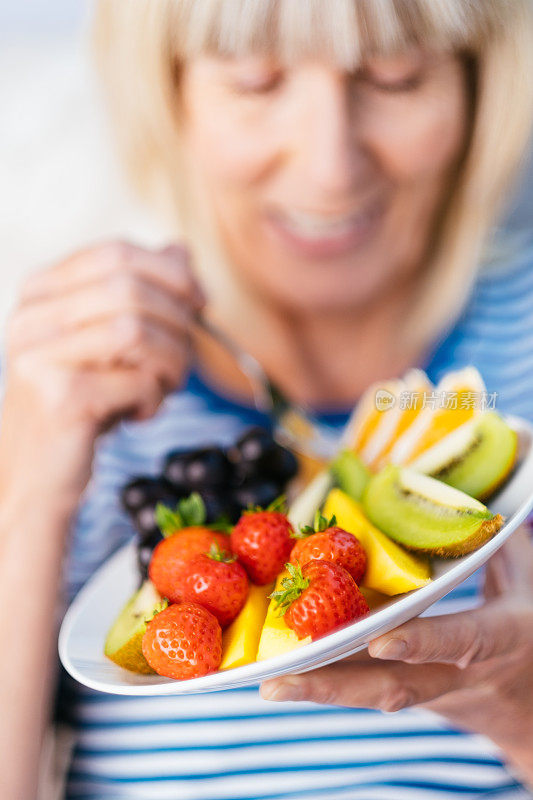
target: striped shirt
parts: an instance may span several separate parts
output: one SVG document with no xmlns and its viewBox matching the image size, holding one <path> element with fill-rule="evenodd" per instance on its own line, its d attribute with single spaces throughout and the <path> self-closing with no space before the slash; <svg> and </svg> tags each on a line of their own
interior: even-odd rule
<svg viewBox="0 0 533 800">
<path fill-rule="evenodd" d="M 141 800 L 357 800 L 401 800 L 490 797 L 507 798 L 529 797 L 503 763 L 501 753 L 486 737 L 461 732 L 429 712 L 412 709 L 393 714 L 302 704 L 270 703 L 260 698 L 257 687 L 186 697 L 126 698 L 93 693 L 64 677 L 59 704 L 61 715 L 75 729 L 75 745 L 68 780 L 68 800 L 135 798 Z M 101 441 L 96 454 L 94 476 L 78 515 L 66 572 L 68 595 L 73 596 L 99 565 L 134 533 L 118 502 L 120 487 L 133 475 L 158 473 L 164 456 L 172 447 L 192 447 L 208 443 L 230 444 L 247 425 L 269 423 L 255 411 L 217 395 L 193 374 L 184 390 L 169 397 L 155 418 L 145 422 L 123 424 Z M 533 420 L 533 246 L 523 246 L 488 262 L 477 279 L 464 312 L 422 365 L 435 383 L 447 370 L 474 363 L 482 374 L 489 393 L 497 392 L 496 409 Z M 431 610 L 442 614 L 475 605 L 482 576 L 476 574 Z"/>
</svg>

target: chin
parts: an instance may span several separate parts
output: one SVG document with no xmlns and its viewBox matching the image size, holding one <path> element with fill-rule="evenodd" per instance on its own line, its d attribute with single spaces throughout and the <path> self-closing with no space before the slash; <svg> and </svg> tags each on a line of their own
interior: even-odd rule
<svg viewBox="0 0 533 800">
<path fill-rule="evenodd" d="M 385 291 L 396 271 L 390 264 L 384 264 L 382 259 L 371 259 L 370 254 L 340 259 L 325 259 L 321 261 L 291 258 L 281 251 L 268 252 L 268 258 L 253 261 L 255 276 L 249 275 L 262 295 L 270 297 L 273 303 L 303 313 L 308 312 L 317 313 L 340 312 L 362 308 Z"/>
<path fill-rule="evenodd" d="M 314 281 L 308 273 L 297 278 L 294 272 L 290 281 L 280 276 L 278 281 L 271 280 L 274 276 L 270 274 L 268 280 L 262 281 L 261 293 L 265 296 L 269 296 L 274 305 L 286 308 L 287 312 L 306 315 L 315 314 L 325 315 L 350 311 L 354 311 L 362 307 L 381 291 L 380 286 L 366 281 L 358 281 L 355 286 L 353 281 L 342 281 L 331 275 L 324 280 L 324 276 Z"/>
<path fill-rule="evenodd" d="M 249 221 L 249 225 L 241 225 L 239 230 L 240 236 L 227 237 L 228 250 L 235 254 L 234 263 L 247 283 L 263 301 L 297 314 L 319 314 L 344 313 L 362 308 L 385 291 L 396 271 L 395 267 L 384 255 L 382 246 L 374 239 L 345 248 L 341 253 L 324 254 L 296 252 L 291 244 Z"/>
</svg>

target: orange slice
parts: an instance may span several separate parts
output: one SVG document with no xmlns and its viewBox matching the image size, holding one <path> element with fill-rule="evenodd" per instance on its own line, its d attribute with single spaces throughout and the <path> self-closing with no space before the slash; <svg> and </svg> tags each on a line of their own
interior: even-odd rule
<svg viewBox="0 0 533 800">
<path fill-rule="evenodd" d="M 404 388 L 403 380 L 392 380 L 388 381 L 380 381 L 373 384 L 365 391 L 353 412 L 343 435 L 342 449 L 350 449 L 362 455 L 376 432 L 387 416 L 393 413 L 398 404 L 398 399 Z"/>
<path fill-rule="evenodd" d="M 429 392 L 425 397 L 425 406 L 391 448 L 389 460 L 393 463 L 408 464 L 455 429 L 481 413 L 481 395 L 486 389 L 479 372 L 473 367 L 467 367 L 461 370 L 449 373 L 443 377 L 433 392 Z"/>
<path fill-rule="evenodd" d="M 425 407 L 425 398 L 434 388 L 424 372 L 418 369 L 411 369 L 403 376 L 403 388 L 401 393 L 397 398 L 396 404 L 387 414 L 383 414 L 374 434 L 361 454 L 364 461 L 371 469 L 377 471 L 387 464 L 389 460 L 390 453 L 395 443 L 411 425 Z"/>
</svg>

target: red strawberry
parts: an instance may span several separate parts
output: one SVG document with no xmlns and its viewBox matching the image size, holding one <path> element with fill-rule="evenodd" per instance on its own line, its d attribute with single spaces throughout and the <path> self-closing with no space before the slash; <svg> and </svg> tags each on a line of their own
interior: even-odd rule
<svg viewBox="0 0 533 800">
<path fill-rule="evenodd" d="M 277 600 L 286 623 L 302 639 L 309 636 L 313 639 L 319 638 L 365 615 L 369 610 L 368 604 L 349 573 L 343 567 L 328 561 L 311 560 L 301 568 L 286 564 L 290 576 L 282 580 L 282 588 L 270 595 Z"/>
<path fill-rule="evenodd" d="M 218 670 L 222 656 L 222 634 L 220 626 L 215 617 L 203 607 L 193 603 L 184 603 L 170 606 L 147 623 L 147 628 L 142 640 L 143 655 L 149 664 L 159 675 L 180 680 L 203 676 Z"/>
<path fill-rule="evenodd" d="M 231 548 L 245 568 L 252 582 L 258 585 L 265 585 L 273 581 L 282 569 L 290 554 L 294 543 L 291 537 L 293 529 L 285 514 L 273 509 L 278 506 L 276 500 L 276 506 L 272 505 L 266 510 L 247 511 L 243 514 L 231 533 Z"/>
<path fill-rule="evenodd" d="M 185 570 L 186 574 L 181 585 L 182 600 L 198 603 L 212 613 L 218 620 L 221 626 L 225 627 L 232 622 L 241 610 L 246 600 L 249 586 L 248 577 L 243 567 L 236 560 L 236 556 L 232 556 L 213 545 L 209 552 L 196 556 L 188 562 Z"/>
<path fill-rule="evenodd" d="M 187 564 L 193 558 L 201 554 L 208 552 L 213 544 L 222 550 L 228 550 L 229 536 L 204 527 L 191 527 L 183 529 L 163 540 L 155 547 L 149 566 L 149 577 L 161 595 L 173 603 L 180 602 L 182 598 L 181 589 L 182 583 L 187 573 Z"/>
<path fill-rule="evenodd" d="M 327 520 L 319 514 L 315 524 L 315 529 L 304 527 L 299 534 L 295 534 L 294 538 L 298 539 L 291 553 L 290 562 L 295 565 L 303 565 L 312 560 L 328 560 L 345 568 L 350 574 L 356 583 L 360 582 L 366 570 L 367 560 L 366 554 L 361 544 L 355 536 L 336 525 L 336 519 Z"/>
</svg>

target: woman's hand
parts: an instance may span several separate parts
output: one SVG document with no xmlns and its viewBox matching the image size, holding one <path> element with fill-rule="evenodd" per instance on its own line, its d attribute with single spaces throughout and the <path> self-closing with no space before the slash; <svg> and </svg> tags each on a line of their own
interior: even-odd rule
<svg viewBox="0 0 533 800">
<path fill-rule="evenodd" d="M 0 606 L 7 609 L 16 597 L 17 613 L 0 617 L 0 642 L 10 642 L 10 657 L 0 665 L 0 739 L 3 743 L 3 768 L 0 775 L 0 796 L 34 799 L 37 791 L 41 740 L 49 717 L 56 658 L 54 628 L 59 577 L 70 520 L 90 474 L 94 442 L 98 434 L 120 417 L 146 418 L 155 412 L 164 395 L 182 381 L 189 357 L 189 331 L 194 316 L 204 301 L 189 268 L 185 251 L 176 247 L 154 252 L 124 244 L 111 244 L 80 252 L 55 267 L 33 276 L 27 283 L 9 327 L 5 367 L 2 377 L 5 388 L 0 425 Z"/>
<path fill-rule="evenodd" d="M 154 414 L 165 394 L 182 382 L 189 358 L 189 331 L 194 316 L 205 300 L 190 270 L 185 250 L 175 246 L 155 252 L 119 242 L 79 252 L 51 269 L 35 274 L 27 282 L 9 327 L 2 420 L 0 426 L 0 485 L 3 491 L 25 489 L 31 479 L 44 495 L 49 490 L 74 506 L 89 476 L 93 444 L 97 435 L 120 417 L 143 419 Z"/>
<path fill-rule="evenodd" d="M 445 616 L 416 619 L 376 639 L 369 645 L 368 653 L 305 674 L 270 680 L 262 685 L 262 696 L 272 700 L 305 700 L 320 703 L 356 707 L 375 708 L 390 712 L 413 706 L 422 706 L 439 713 L 458 725 L 488 736 L 501 747 L 533 784 L 533 594 L 533 548 L 526 529 L 520 529 L 492 559 L 487 568 L 485 602 L 479 609 Z"/>
</svg>

